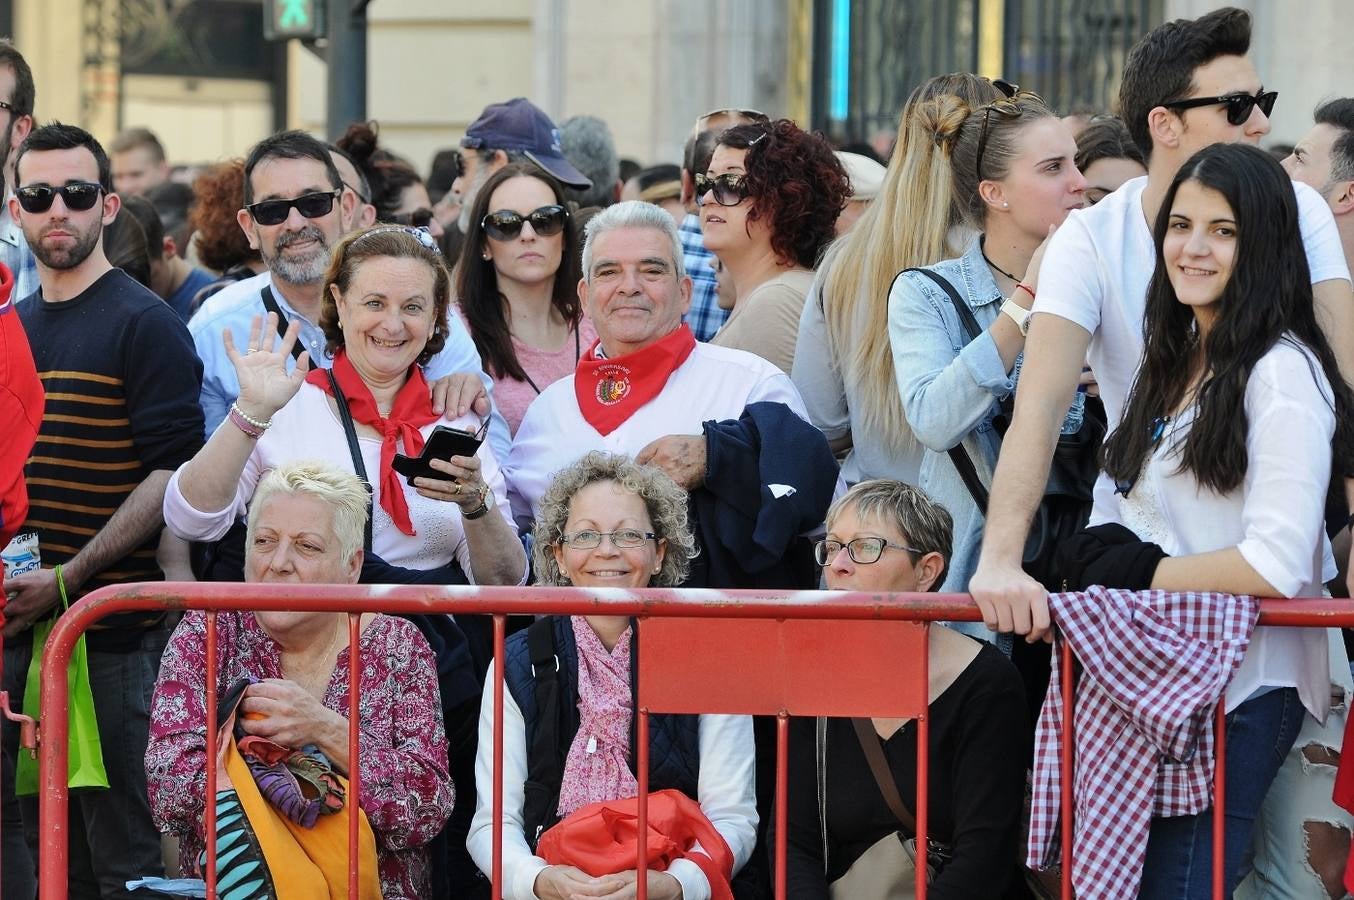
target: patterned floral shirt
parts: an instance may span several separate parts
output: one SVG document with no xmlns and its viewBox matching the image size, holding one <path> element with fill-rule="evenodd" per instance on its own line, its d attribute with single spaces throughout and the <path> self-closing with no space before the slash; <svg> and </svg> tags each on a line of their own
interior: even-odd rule
<svg viewBox="0 0 1354 900">
<path fill-rule="evenodd" d="M 454 794 L 448 763 L 433 653 L 416 628 L 400 618 L 378 615 L 362 632 L 360 803 L 376 836 L 381 889 L 386 900 L 429 896 L 429 865 L 425 845 L 441 830 L 452 810 Z M 198 874 L 205 787 L 205 613 L 189 612 L 175 631 L 165 652 L 154 692 L 146 764 L 150 805 L 157 827 L 180 837 L 185 874 Z M 218 664 L 218 697 L 240 677 L 283 678 L 279 647 L 250 613 L 222 613 L 217 616 Z M 343 647 L 322 701 L 326 707 L 345 716 L 348 702 L 347 647 Z"/>
</svg>

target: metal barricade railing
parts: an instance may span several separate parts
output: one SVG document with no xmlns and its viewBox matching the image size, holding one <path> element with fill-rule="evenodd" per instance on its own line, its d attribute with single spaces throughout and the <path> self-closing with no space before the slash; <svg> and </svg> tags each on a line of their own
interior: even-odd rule
<svg viewBox="0 0 1354 900">
<path fill-rule="evenodd" d="M 206 686 L 216 686 L 216 612 L 284 610 L 349 614 L 349 798 L 359 798 L 358 733 L 360 613 L 491 615 L 494 623 L 493 740 L 493 897 L 501 898 L 502 872 L 504 648 L 506 616 L 548 614 L 635 616 L 640 619 L 637 773 L 640 793 L 638 831 L 645 833 L 648 787 L 648 717 L 651 712 L 765 714 L 777 717 L 775 896 L 785 898 L 787 759 L 788 720 L 792 716 L 891 716 L 917 719 L 917 897 L 924 900 L 928 814 L 927 627 L 935 621 L 977 621 L 981 616 L 967 595 L 730 591 L 659 589 L 626 591 L 561 588 L 156 583 L 103 588 L 75 603 L 54 626 L 43 658 L 39 779 L 39 900 L 65 900 L 67 889 L 67 741 L 68 719 L 67 663 L 76 639 L 93 623 L 113 613 L 158 609 L 207 611 Z M 1062 892 L 1071 898 L 1073 745 L 1071 652 L 1064 643 L 1060 669 L 1066 710 L 1062 746 Z M 1260 625 L 1354 627 L 1354 602 L 1340 600 L 1262 601 Z M 1214 898 L 1222 899 L 1225 719 L 1218 704 L 1214 816 Z M 209 896 L 215 896 L 215 801 L 214 729 L 208 727 L 204 827 Z M 349 897 L 358 897 L 358 816 L 349 816 Z M 647 900 L 643 852 L 638 852 L 638 898 Z M 216 722 L 216 690 L 206 690 L 206 723 Z M 474 802 L 463 790 L 456 802 Z"/>
</svg>

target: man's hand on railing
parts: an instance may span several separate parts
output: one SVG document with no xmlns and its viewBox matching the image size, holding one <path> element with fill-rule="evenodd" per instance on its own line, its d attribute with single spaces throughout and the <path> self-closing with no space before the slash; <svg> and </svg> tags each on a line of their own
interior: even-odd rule
<svg viewBox="0 0 1354 900">
<path fill-rule="evenodd" d="M 1017 565 L 985 563 L 982 559 L 969 582 L 969 590 L 982 613 L 985 625 L 991 630 L 1025 635 L 1028 642 L 1033 643 L 1047 637 L 1050 623 L 1046 589 Z"/>
</svg>

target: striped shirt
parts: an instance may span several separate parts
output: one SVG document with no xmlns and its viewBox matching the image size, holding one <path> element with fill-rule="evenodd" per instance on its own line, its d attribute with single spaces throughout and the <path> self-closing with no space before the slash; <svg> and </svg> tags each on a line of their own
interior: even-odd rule
<svg viewBox="0 0 1354 900">
<path fill-rule="evenodd" d="M 198 401 L 202 368 L 184 324 L 164 302 L 118 269 L 112 269 L 73 300 L 45 303 L 39 290 L 19 303 L 18 308 L 48 400 L 37 439 L 26 469 L 30 506 L 26 529 L 38 531 L 42 564 L 47 567 L 68 562 L 99 532 L 136 487 L 155 469 L 173 470 L 190 458 L 202 445 L 202 413 Z M 82 586 L 84 592 L 115 583 L 164 579 L 156 559 L 158 532 L 129 554 L 93 576 Z"/>
</svg>

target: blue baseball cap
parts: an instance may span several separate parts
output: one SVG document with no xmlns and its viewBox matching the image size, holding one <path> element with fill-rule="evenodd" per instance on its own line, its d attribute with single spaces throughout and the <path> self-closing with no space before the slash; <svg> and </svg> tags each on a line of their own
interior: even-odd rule
<svg viewBox="0 0 1354 900">
<path fill-rule="evenodd" d="M 562 153 L 559 130 L 545 113 L 525 98 L 519 97 L 505 102 L 489 105 L 469 127 L 460 145 L 468 149 L 497 149 L 520 152 L 565 185 L 579 189 L 589 189 L 593 183 L 575 168 Z"/>
</svg>

